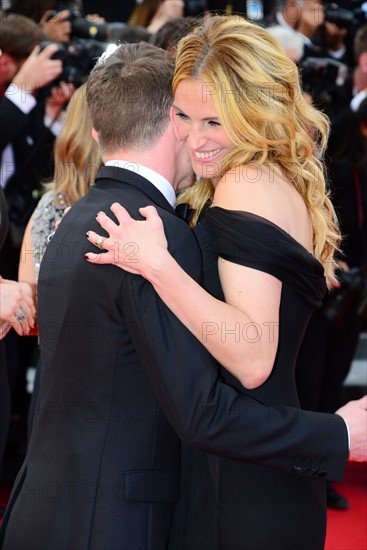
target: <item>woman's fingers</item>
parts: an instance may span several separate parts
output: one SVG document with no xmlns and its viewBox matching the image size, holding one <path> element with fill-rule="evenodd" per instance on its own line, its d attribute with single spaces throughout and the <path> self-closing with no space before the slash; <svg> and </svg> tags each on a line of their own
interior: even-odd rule
<svg viewBox="0 0 367 550">
<path fill-rule="evenodd" d="M 102 211 L 101 211 L 97 213 L 96 218 L 97 221 L 104 230 L 111 235 L 113 232 L 118 230 L 119 226 L 109 217 L 108 217 L 106 213 Z M 123 221 L 123 217 L 124 213 L 119 213 L 119 215 L 118 219 L 120 226 Z"/>
<path fill-rule="evenodd" d="M 8 333 L 11 329 L 11 325 L 7 322 L 0 322 L 0 340 L 2 340 Z"/>
<path fill-rule="evenodd" d="M 107 264 L 114 264 L 113 258 L 113 254 L 112 256 L 108 253 L 102 253 L 98 254 L 90 252 L 89 252 L 85 254 L 85 259 L 91 263 L 100 264 L 102 265 Z"/>
<path fill-rule="evenodd" d="M 28 306 L 23 303 L 19 308 L 19 309 L 13 316 L 9 321 L 10 324 L 19 335 L 22 336 L 28 334 L 30 330 L 30 322 L 32 319 Z M 33 327 L 33 321 L 32 324 Z"/>
<path fill-rule="evenodd" d="M 92 231 L 88 231 L 86 235 L 89 242 L 98 248 L 103 251 L 110 249 L 111 239 L 105 236 L 103 236 L 91 230 Z"/>
<path fill-rule="evenodd" d="M 115 215 L 119 222 L 119 224 L 130 221 L 134 221 L 133 220 L 128 212 L 121 204 L 116 202 L 111 205 L 110 209 Z"/>
<path fill-rule="evenodd" d="M 22 305 L 23 309 L 27 315 L 28 322 L 32 328 L 33 327 L 36 313 L 36 310 L 33 298 L 32 288 L 29 284 L 24 282 L 20 282 L 19 285 L 22 297 Z"/>
<path fill-rule="evenodd" d="M 1 320 L 2 322 L 6 321 L 19 335 L 29 334 L 30 327 L 34 326 L 35 309 L 32 296 L 32 292 L 30 286 L 25 283 L 9 282 L 9 283 L 3 280 L 0 286 L 1 296 Z"/>
<path fill-rule="evenodd" d="M 137 259 L 135 255 L 136 252 L 135 243 L 131 243 L 123 244 L 110 238 L 106 238 L 93 231 L 88 231 L 87 236 L 88 240 L 93 244 L 103 249 L 103 253 L 97 253 L 89 252 L 85 254 L 85 259 L 91 263 L 103 265 L 110 264 L 117 266 L 131 273 L 138 274 L 139 272 L 136 268 Z"/>
<path fill-rule="evenodd" d="M 117 221 L 117 224 L 107 216 L 105 212 L 100 211 L 95 218 L 102 228 L 109 234 L 105 237 L 94 231 L 88 231 L 87 237 L 90 242 L 102 250 L 102 254 L 88 252 L 84 257 L 92 263 L 101 264 L 113 264 L 131 273 L 144 275 L 149 268 L 154 262 L 158 252 L 162 250 L 167 251 L 167 243 L 164 230 L 163 223 L 155 207 L 150 205 L 138 210 L 145 220 L 136 220 L 130 216 L 129 212 L 119 203 L 113 203 L 110 208 Z"/>
<path fill-rule="evenodd" d="M 147 221 L 151 223 L 152 228 L 156 229 L 160 229 L 164 227 L 163 226 L 162 220 L 159 215 L 157 210 L 154 206 L 150 205 L 146 207 L 144 207 L 139 209 L 140 214 L 144 217 L 145 217 Z"/>
</svg>

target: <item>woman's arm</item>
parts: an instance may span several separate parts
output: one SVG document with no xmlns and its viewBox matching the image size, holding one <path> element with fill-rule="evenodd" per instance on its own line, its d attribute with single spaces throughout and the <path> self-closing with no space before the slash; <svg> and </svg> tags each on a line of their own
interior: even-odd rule
<svg viewBox="0 0 367 550">
<path fill-rule="evenodd" d="M 36 303 L 36 297 L 37 277 L 35 269 L 35 252 L 32 244 L 32 240 L 31 236 L 33 221 L 33 214 L 27 225 L 24 235 L 21 250 L 18 271 L 18 278 L 19 282 L 26 283 L 31 287 L 34 302 Z"/>
<path fill-rule="evenodd" d="M 88 253 L 85 258 L 95 263 L 112 263 L 128 271 L 142 275 L 150 281 L 163 301 L 181 321 L 202 343 L 215 358 L 248 388 L 255 388 L 262 384 L 269 376 L 273 367 L 277 348 L 278 338 L 277 330 L 281 287 L 280 281 L 265 273 L 219 259 L 219 271 L 227 304 L 211 296 L 202 287 L 189 277 L 168 252 L 162 222 L 153 206 L 141 210 L 141 214 L 147 218 L 145 222 L 133 220 L 124 208 L 115 203 L 111 208 L 119 222 L 118 226 L 103 213 L 98 213 L 97 220 L 110 236 L 98 244 L 109 252 L 99 255 Z M 91 243 L 98 243 L 99 235 L 91 231 L 88 236 Z"/>
</svg>

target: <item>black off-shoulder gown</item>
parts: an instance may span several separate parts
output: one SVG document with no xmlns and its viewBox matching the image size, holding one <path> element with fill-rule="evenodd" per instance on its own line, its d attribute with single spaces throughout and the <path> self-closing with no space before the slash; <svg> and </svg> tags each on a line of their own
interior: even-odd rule
<svg viewBox="0 0 367 550">
<path fill-rule="evenodd" d="M 176 511 L 169 549 L 181 550 L 323 550 L 326 527 L 326 506 L 325 483 L 322 479 L 293 474 L 247 462 L 240 462 L 207 454 L 195 449 L 184 448 L 183 455 L 182 497 Z M 299 406 L 295 382 L 295 366 L 297 354 L 312 311 L 318 307 L 326 289 L 323 267 L 305 248 L 279 227 L 266 219 L 248 212 L 230 211 L 217 207 L 207 209 L 195 231 L 203 256 L 205 289 L 218 298 L 223 299 L 217 268 L 218 255 L 226 260 L 271 274 L 282 282 L 282 288 L 279 318 L 279 343 L 275 362 L 271 375 L 262 386 L 254 390 L 247 390 L 226 370 L 222 368 L 222 374 L 227 382 L 265 403 Z M 261 338 L 272 337 L 272 325 L 261 327 Z M 248 331 L 247 338 L 254 338 L 254 332 Z M 242 414 L 251 415 L 252 410 L 243 410 Z M 290 462 L 294 463 L 295 457 L 289 457 Z"/>
</svg>

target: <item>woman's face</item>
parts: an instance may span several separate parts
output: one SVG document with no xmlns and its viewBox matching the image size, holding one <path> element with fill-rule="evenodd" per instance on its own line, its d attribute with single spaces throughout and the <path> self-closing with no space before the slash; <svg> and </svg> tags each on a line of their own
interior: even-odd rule
<svg viewBox="0 0 367 550">
<path fill-rule="evenodd" d="M 213 87 L 200 80 L 183 80 L 177 87 L 171 112 L 171 117 L 179 140 L 185 141 L 190 153 L 193 169 L 197 176 L 212 179 L 214 186 L 218 182 L 222 159 L 234 145 L 227 133 L 221 124 L 213 100 Z"/>
</svg>

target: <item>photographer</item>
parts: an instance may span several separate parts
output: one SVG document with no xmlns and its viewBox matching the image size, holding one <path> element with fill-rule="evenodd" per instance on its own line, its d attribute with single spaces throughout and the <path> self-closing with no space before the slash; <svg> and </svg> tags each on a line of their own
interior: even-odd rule
<svg viewBox="0 0 367 550">
<path fill-rule="evenodd" d="M 61 122 L 56 119 L 63 105 L 69 98 L 69 87 L 62 84 L 52 92 L 51 97 L 40 97 L 40 92 L 62 73 L 62 61 L 51 59 L 58 47 L 54 44 L 41 51 L 37 45 L 46 38 L 43 30 L 33 21 L 23 16 L 11 14 L 0 20 L 0 46 L 2 53 L 0 60 L 0 123 L 1 185 L 4 191 L 9 218 L 9 230 L 0 254 L 1 275 L 6 279 L 17 280 L 20 249 L 24 230 L 30 216 L 38 200 L 43 179 L 53 174 L 53 146 L 58 127 L 61 129 Z M 35 337 L 23 338 L 11 331 L 4 339 L 8 361 L 10 385 L 12 391 L 13 413 L 23 413 L 27 405 L 27 398 L 25 388 L 25 371 L 30 364 L 37 343 Z"/>
<path fill-rule="evenodd" d="M 55 136 L 61 128 L 60 123 L 55 119 L 70 96 L 72 89 L 62 84 L 51 93 L 51 97 L 40 96 L 40 92 L 62 72 L 62 62 L 51 58 L 57 50 L 57 45 L 52 44 L 42 51 L 36 45 L 45 39 L 45 34 L 39 26 L 29 19 L 19 15 L 11 14 L 0 21 L 0 46 L 2 53 L 0 60 L 0 114 L 2 125 L 0 144 L 0 151 L 2 155 L 1 172 L 1 184 L 8 202 L 11 231 L 14 241 L 12 245 L 16 245 L 15 226 L 20 230 L 27 222 L 34 205 L 37 201 L 36 192 L 39 188 L 40 180 L 46 176 L 52 166 L 52 149 Z"/>
<path fill-rule="evenodd" d="M 25 16 L 37 23 L 42 28 L 46 35 L 47 39 L 57 42 L 66 42 L 70 39 L 71 31 L 71 24 L 69 20 L 70 13 L 69 10 L 63 10 L 63 12 L 51 14 L 51 10 L 55 9 L 56 0 L 29 0 L 25 3 L 24 0 L 12 0 L 9 8 L 6 13 L 11 14 L 9 13 Z"/>
</svg>

